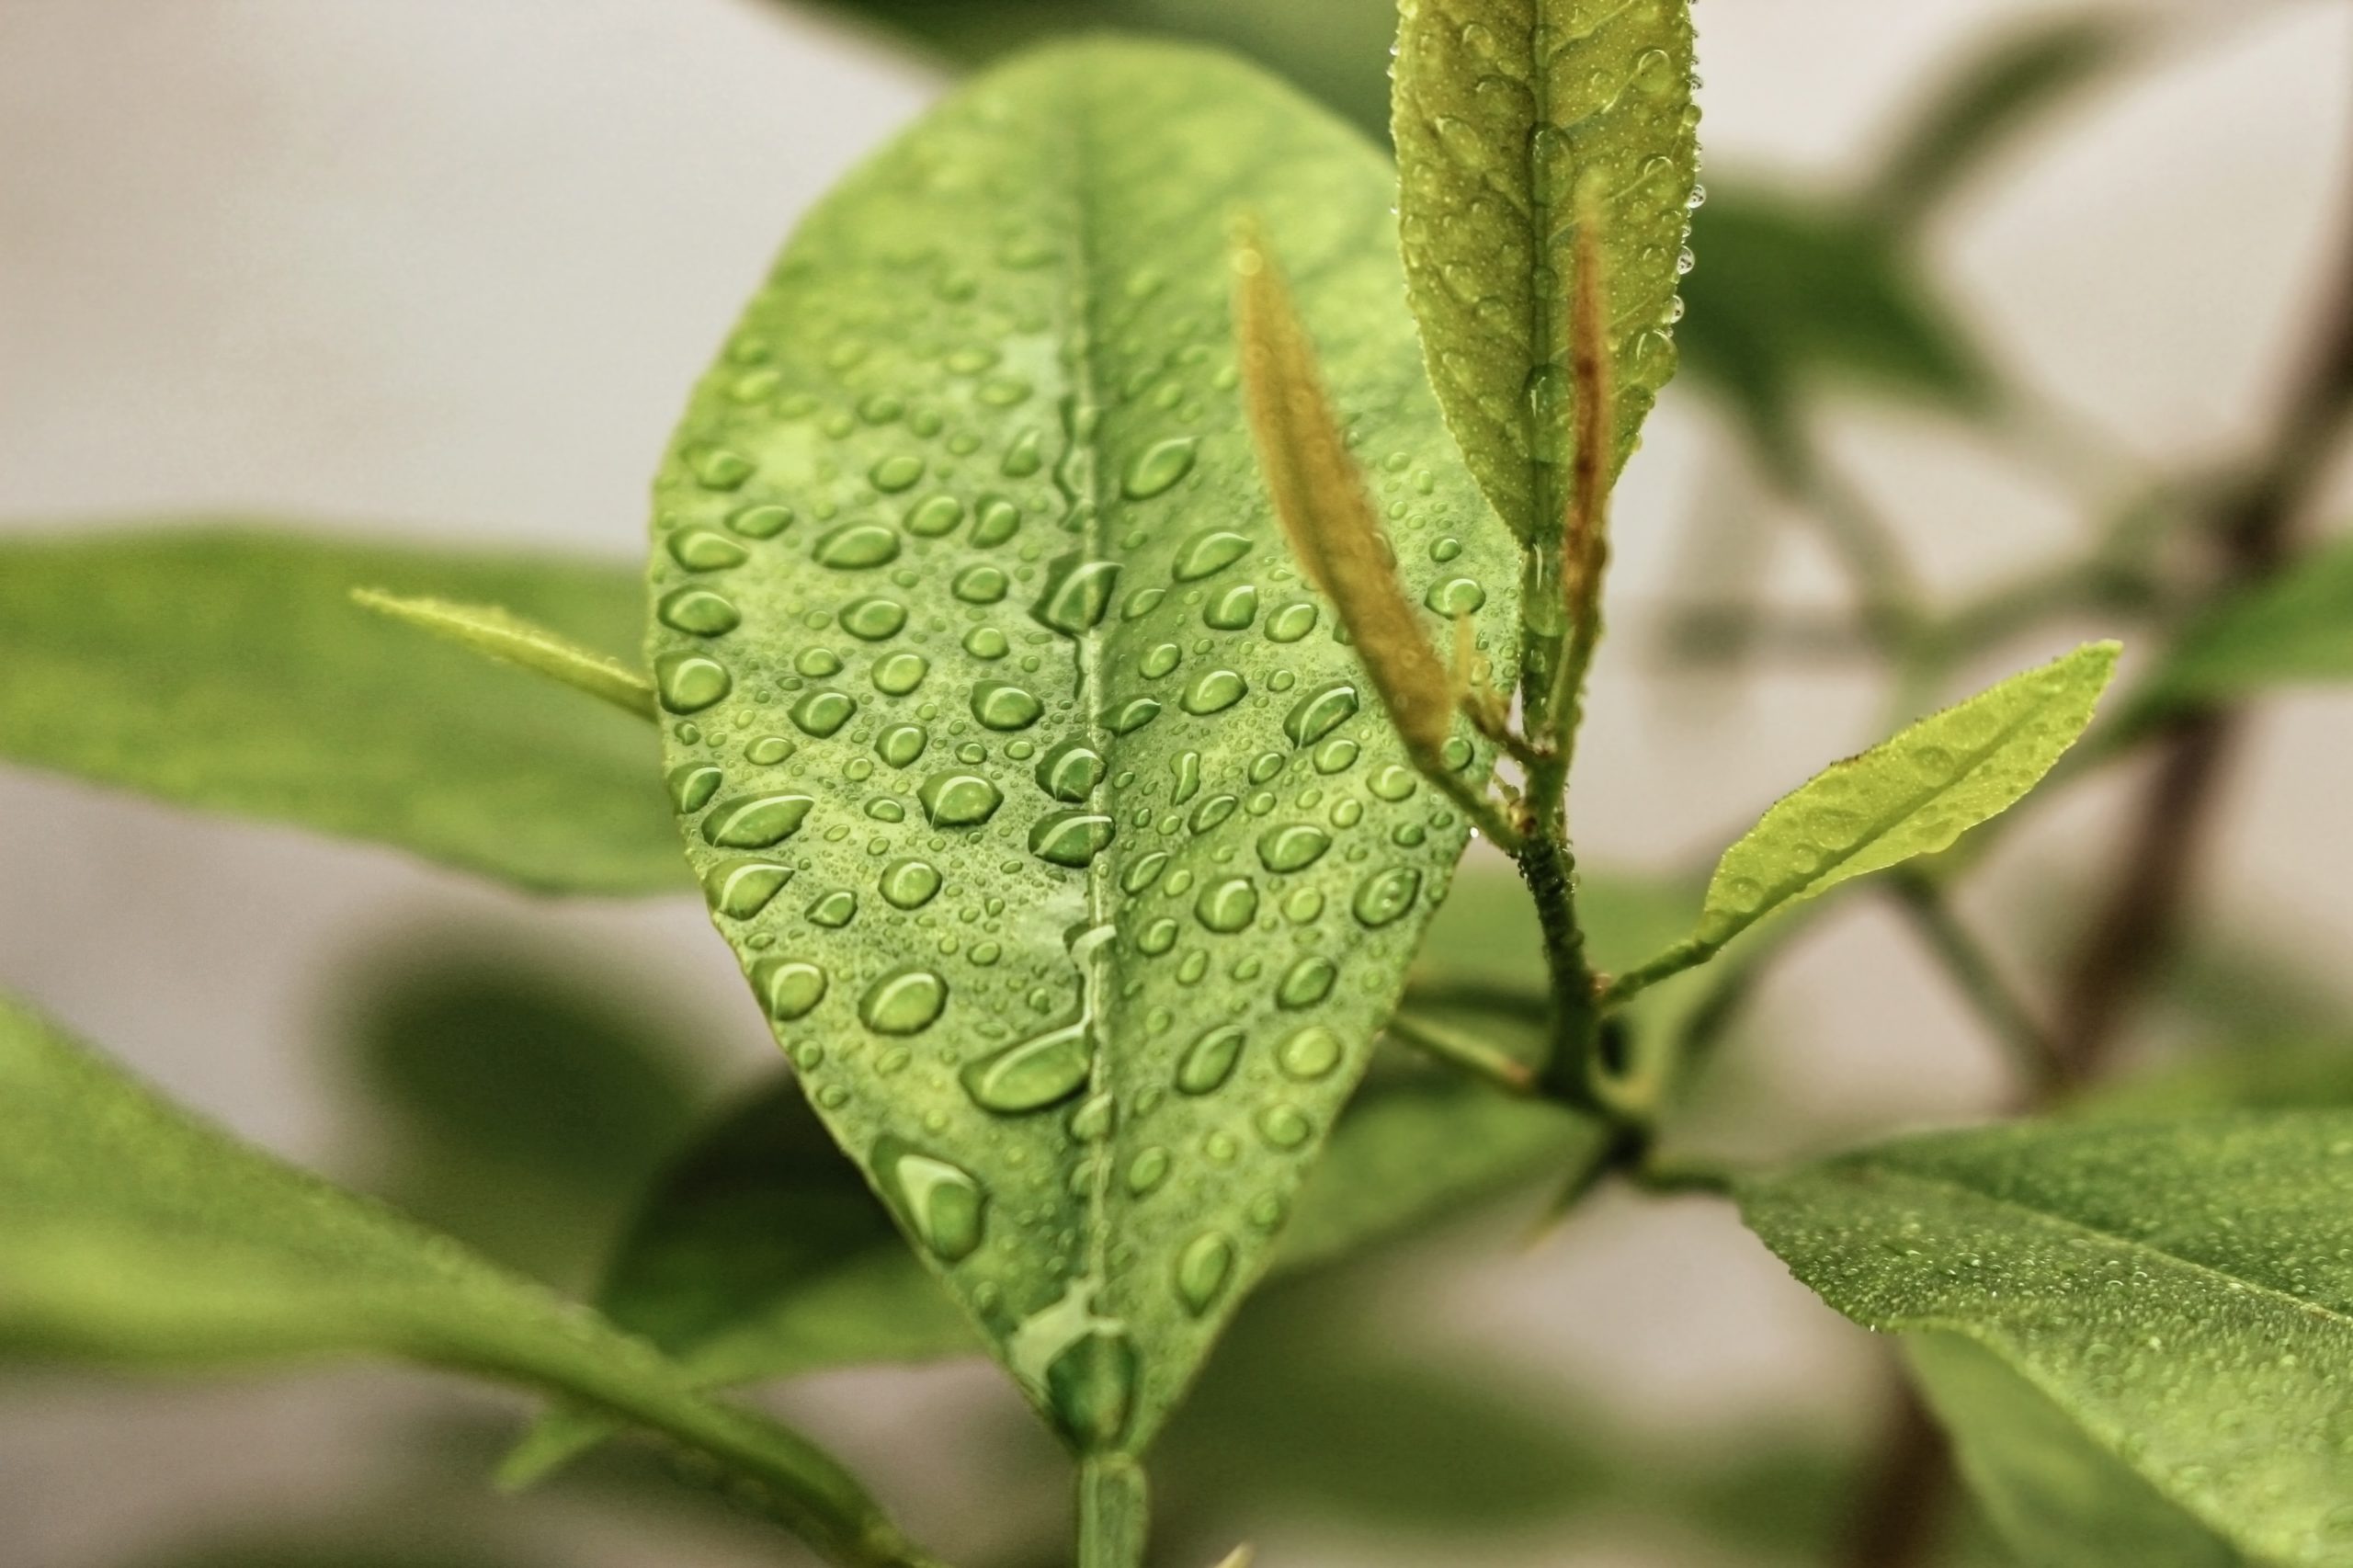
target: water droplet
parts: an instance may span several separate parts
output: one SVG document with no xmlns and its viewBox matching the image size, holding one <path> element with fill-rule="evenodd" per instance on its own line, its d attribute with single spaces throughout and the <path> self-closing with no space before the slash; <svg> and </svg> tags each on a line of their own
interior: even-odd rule
<svg viewBox="0 0 2353 1568">
<path fill-rule="evenodd" d="M 724 492 L 739 488 L 749 477 L 756 467 L 750 460 L 739 453 L 722 448 L 711 448 L 693 458 L 693 467 L 698 483 L 707 489 Z"/>
<path fill-rule="evenodd" d="M 1278 1103 L 1261 1108 L 1254 1119 L 1261 1135 L 1270 1146 L 1282 1150 L 1292 1150 L 1302 1147 L 1313 1137 L 1313 1123 L 1301 1111 L 1291 1105 Z"/>
<path fill-rule="evenodd" d="M 1009 652 L 1009 641 L 1002 631 L 991 626 L 976 626 L 967 632 L 962 643 L 964 650 L 974 658 L 992 661 L 1005 657 Z"/>
<path fill-rule="evenodd" d="M 1174 1161 L 1165 1147 L 1152 1145 L 1138 1152 L 1128 1166 L 1125 1176 L 1126 1184 L 1131 1195 L 1141 1198 L 1156 1189 L 1169 1175 Z"/>
<path fill-rule="evenodd" d="M 1122 492 L 1129 499 L 1142 500 L 1162 494 L 1184 478 L 1193 466 L 1198 442 L 1196 437 L 1183 437 L 1160 440 L 1139 454 L 1128 466 L 1122 478 Z"/>
<path fill-rule="evenodd" d="M 671 712 L 683 714 L 697 712 L 722 699 L 732 688 L 732 677 L 725 666 L 705 655 L 676 652 L 661 654 L 655 661 L 655 685 L 663 706 Z"/>
<path fill-rule="evenodd" d="M 666 781 L 674 805 L 680 813 L 691 813 L 708 803 L 722 782 L 722 769 L 710 764 L 687 764 L 672 769 L 666 776 Z"/>
<path fill-rule="evenodd" d="M 1173 919 L 1164 916 L 1151 921 L 1139 935 L 1137 941 L 1138 949 L 1147 956 L 1156 957 L 1165 954 L 1174 947 L 1178 932 L 1177 923 Z"/>
<path fill-rule="evenodd" d="M 1058 558 L 1051 566 L 1040 595 L 1030 609 L 1034 619 L 1051 629 L 1075 637 L 1098 624 L 1108 611 L 1121 565 L 1115 562 L 1086 559 L 1075 553 Z"/>
<path fill-rule="evenodd" d="M 964 1169 L 892 1137 L 878 1142 L 871 1157 L 884 1192 L 904 1224 L 930 1252 L 946 1263 L 959 1262 L 977 1249 L 983 1238 L 989 1199 L 979 1183 Z"/>
<path fill-rule="evenodd" d="M 855 917 L 858 903 L 856 892 L 847 889 L 840 889 L 824 894 L 813 902 L 803 913 L 812 923 L 829 929 L 838 929 L 847 926 Z"/>
<path fill-rule="evenodd" d="M 1072 868 L 1085 868 L 1114 837 L 1114 820 L 1105 814 L 1079 812 L 1053 812 L 1036 821 L 1029 835 L 1030 852 L 1051 863 Z"/>
<path fill-rule="evenodd" d="M 1232 1242 L 1224 1233 L 1211 1230 L 1196 1236 L 1179 1252 L 1175 1267 L 1175 1286 L 1181 1303 L 1191 1315 L 1201 1316 L 1217 1301 L 1231 1278 L 1235 1255 Z"/>
<path fill-rule="evenodd" d="M 1139 730 L 1155 719 L 1162 708 L 1156 700 L 1147 698 L 1135 698 L 1120 705 L 1105 716 L 1104 723 L 1116 734 L 1125 735 Z"/>
<path fill-rule="evenodd" d="M 1448 617 L 1476 612 L 1485 603 L 1486 594 L 1483 585 L 1470 577 L 1454 577 L 1433 584 L 1425 597 L 1427 608 Z"/>
<path fill-rule="evenodd" d="M 1190 582 L 1211 575 L 1243 558 L 1252 548 L 1250 540 L 1243 535 L 1224 530 L 1211 530 L 1196 535 L 1184 545 L 1172 569 L 1172 574 L 1177 582 Z"/>
<path fill-rule="evenodd" d="M 1103 778 L 1107 767 L 1103 758 L 1085 743 L 1074 739 L 1063 742 L 1045 754 L 1037 766 L 1034 776 L 1040 788 L 1056 800 L 1071 802 L 1086 801 Z"/>
<path fill-rule="evenodd" d="M 970 710 L 976 720 L 989 729 L 1003 732 L 1022 730 L 1036 722 L 1043 714 L 1043 704 L 1036 695 L 1020 686 L 995 680 L 985 680 L 976 683 L 971 694 Z"/>
<path fill-rule="evenodd" d="M 1154 851 L 1140 858 L 1130 866 L 1120 878 L 1120 886 L 1123 892 L 1132 895 L 1142 892 L 1155 882 L 1168 863 L 1169 857 L 1165 851 Z"/>
<path fill-rule="evenodd" d="M 881 566 L 897 558 L 900 551 L 900 539 L 896 531 L 885 526 L 870 522 L 847 524 L 830 530 L 817 540 L 813 557 L 821 565 L 842 570 L 864 570 Z"/>
<path fill-rule="evenodd" d="M 948 998 L 945 979 L 930 970 L 904 965 L 875 981 L 859 998 L 858 1014 L 866 1027 L 876 1033 L 892 1036 L 914 1035 L 927 1028 L 939 1017 Z"/>
<path fill-rule="evenodd" d="M 908 615 L 906 606 L 889 597 L 869 597 L 853 601 L 843 608 L 839 619 L 843 629 L 863 641 L 873 642 L 885 640 L 893 636 L 904 627 Z"/>
<path fill-rule="evenodd" d="M 1199 791 L 1201 779 L 1201 756 L 1198 751 L 1187 750 L 1172 760 L 1172 768 L 1175 778 L 1171 797 L 1172 804 L 1182 806 Z"/>
<path fill-rule="evenodd" d="M 1304 746 L 1318 741 L 1358 711 L 1358 697 L 1353 683 L 1343 680 L 1332 682 L 1299 699 L 1286 717 L 1282 727 L 1295 746 Z"/>
<path fill-rule="evenodd" d="M 1003 600 L 1009 588 L 1009 577 L 998 567 L 984 564 L 967 567 L 951 581 L 950 591 L 961 601 L 974 604 L 990 604 Z"/>
<path fill-rule="evenodd" d="M 830 737 L 843 727 L 855 713 L 857 705 L 854 699 L 843 692 L 830 688 L 819 688 L 804 694 L 789 712 L 792 721 L 805 734 L 821 739 Z"/>
<path fill-rule="evenodd" d="M 1318 607 L 1310 600 L 1295 600 L 1276 610 L 1267 620 L 1266 634 L 1274 642 L 1286 644 L 1297 642 L 1305 637 L 1315 626 L 1319 615 Z"/>
<path fill-rule="evenodd" d="M 1202 672 L 1188 684 L 1180 699 L 1180 706 L 1188 713 L 1203 716 L 1222 711 L 1234 705 L 1247 693 L 1247 683 L 1237 671 L 1220 668 Z"/>
<path fill-rule="evenodd" d="M 740 508 L 726 518 L 727 527 L 735 533 L 755 540 L 768 540 L 780 533 L 795 520 L 793 509 L 783 505 L 761 504 Z"/>
<path fill-rule="evenodd" d="M 767 767 L 780 763 L 794 754 L 794 744 L 781 735 L 764 735 L 755 739 L 745 747 L 745 755 L 747 760 L 757 766 Z"/>
<path fill-rule="evenodd" d="M 1287 1076 L 1303 1082 L 1319 1080 L 1329 1075 L 1338 1065 L 1344 1053 L 1338 1038 L 1321 1025 L 1303 1027 L 1283 1040 L 1276 1050 L 1277 1067 Z"/>
<path fill-rule="evenodd" d="M 793 875 L 790 868 L 760 860 L 733 860 L 721 863 L 705 873 L 702 882 L 708 904 L 717 914 L 744 920 L 760 912 Z"/>
<path fill-rule="evenodd" d="M 1402 801 L 1414 794 L 1417 789 L 1419 781 L 1413 770 L 1400 764 L 1386 764 L 1373 775 L 1370 786 L 1373 794 L 1383 801 L 1392 802 Z"/>
<path fill-rule="evenodd" d="M 701 835 L 710 845 L 735 848 L 767 848 L 795 834 L 814 805 L 813 798 L 802 793 L 738 797 L 720 803 L 702 820 Z"/>
<path fill-rule="evenodd" d="M 1346 771 L 1359 756 L 1359 747 L 1354 740 L 1343 736 L 1331 739 L 1318 747 L 1313 755 L 1313 766 L 1320 774 L 1330 776 Z"/>
<path fill-rule="evenodd" d="M 1280 873 L 1296 871 L 1310 866 L 1328 850 L 1332 840 L 1324 830 L 1311 824 L 1299 824 L 1272 827 L 1259 837 L 1256 847 L 1261 861 L 1268 870 Z"/>
<path fill-rule="evenodd" d="M 928 903 L 938 892 L 942 884 L 941 872 L 928 862 L 915 858 L 903 858 L 890 862 L 881 874 L 879 889 L 885 900 L 895 907 L 904 910 L 914 910 Z"/>
<path fill-rule="evenodd" d="M 927 732 L 915 724 L 898 724 L 885 729 L 876 739 L 876 752 L 893 768 L 904 768 L 921 756 L 928 743 Z"/>
<path fill-rule="evenodd" d="M 930 821 L 934 826 L 969 826 L 985 823 L 1002 803 L 1002 792 L 986 778 L 969 773 L 937 773 L 926 779 L 917 793 Z"/>
<path fill-rule="evenodd" d="M 1211 931 L 1229 934 L 1245 930 L 1256 914 L 1258 898 L 1255 885 L 1246 878 L 1229 878 L 1206 885 L 1196 901 L 1195 913 L 1200 924 Z"/>
<path fill-rule="evenodd" d="M 1122 602 L 1121 613 L 1123 619 L 1135 620 L 1150 613 L 1165 598 L 1166 589 L 1159 587 L 1149 587 L 1136 590 L 1128 595 Z"/>
<path fill-rule="evenodd" d="M 1214 629 L 1234 631 L 1246 629 L 1256 618 L 1259 593 L 1256 585 L 1245 583 L 1231 586 L 1210 602 L 1203 611 L 1204 623 Z"/>
<path fill-rule="evenodd" d="M 910 652 L 901 652 L 886 656 L 874 665 L 871 676 L 874 686 L 886 695 L 904 696 L 913 692 L 921 683 L 928 671 L 928 663 L 922 655 Z"/>
<path fill-rule="evenodd" d="M 751 976 L 756 992 L 762 999 L 771 1018 L 782 1022 L 800 1018 L 813 1009 L 824 995 L 830 981 L 826 971 L 812 962 L 784 958 L 768 958 L 755 964 Z"/>
<path fill-rule="evenodd" d="M 919 456 L 902 453 L 884 457 L 874 464 L 869 472 L 869 479 L 877 490 L 886 494 L 901 493 L 913 486 L 923 475 L 926 466 L 925 460 Z"/>
<path fill-rule="evenodd" d="M 688 587 L 676 590 L 664 596 L 657 605 L 657 618 L 675 630 L 695 635 L 712 636 L 725 633 L 739 625 L 742 618 L 733 604 L 720 595 L 707 589 Z"/>
<path fill-rule="evenodd" d="M 1115 1447 L 1128 1427 L 1138 1373 L 1137 1353 L 1125 1333 L 1095 1331 L 1081 1335 L 1051 1362 L 1044 1376 L 1049 1403 L 1063 1429 L 1081 1451 L 1093 1452 Z"/>
<path fill-rule="evenodd" d="M 795 667 L 801 675 L 814 678 L 827 677 L 838 673 L 843 666 L 840 659 L 829 647 L 813 646 L 801 651 L 795 661 Z"/>
<path fill-rule="evenodd" d="M 1161 642 L 1147 650 L 1140 658 L 1138 664 L 1139 672 L 1148 679 L 1158 679 L 1164 677 L 1176 668 L 1181 660 L 1181 650 L 1173 642 Z"/>
<path fill-rule="evenodd" d="M 1082 1021 L 1047 1031 L 966 1066 L 959 1075 L 970 1097 L 983 1108 L 1005 1114 L 1022 1114 L 1049 1107 L 1070 1097 L 1086 1084 L 1093 1066 L 1094 1049 Z"/>
<path fill-rule="evenodd" d="M 1331 960 L 1318 955 L 1299 960 L 1287 970 L 1278 985 L 1277 999 L 1279 1006 L 1288 1009 L 1297 1009 L 1318 1004 L 1329 994 L 1336 978 L 1336 967 Z"/>
<path fill-rule="evenodd" d="M 1175 1079 L 1177 1089 L 1189 1096 L 1203 1096 L 1215 1091 L 1230 1079 L 1239 1062 L 1246 1040 L 1243 1029 L 1233 1026 L 1219 1026 L 1202 1032 L 1188 1047 L 1179 1062 Z"/>
<path fill-rule="evenodd" d="M 909 507 L 902 518 L 903 525 L 908 532 L 923 538 L 938 538 L 951 532 L 963 519 L 965 513 L 962 502 L 950 494 L 934 494 Z"/>
</svg>

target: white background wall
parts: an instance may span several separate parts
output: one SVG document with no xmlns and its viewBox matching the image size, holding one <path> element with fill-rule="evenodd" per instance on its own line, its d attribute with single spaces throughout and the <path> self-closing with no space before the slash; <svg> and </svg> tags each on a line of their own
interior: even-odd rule
<svg viewBox="0 0 2353 1568">
<path fill-rule="evenodd" d="M 744 0 L 0 0 L 0 528 L 146 512 L 256 509 L 472 541 L 529 542 L 625 559 L 639 544 L 645 483 L 688 385 L 801 209 L 937 91 L 935 78 L 865 37 Z M 2336 0 L 2137 6 L 2174 19 L 2176 47 L 1984 187 L 1940 235 L 1943 275 L 2048 399 L 2147 460 L 2222 458 L 2256 433 L 2347 228 L 2353 8 Z M 696 907 L 532 905 L 373 850 L 192 816 L 46 778 L 0 773 L 0 985 L 28 995 L 190 1103 L 296 1158 L 333 1165 L 335 1135 L 313 1038 L 334 966 L 390 933 L 450 920 L 537 922 L 550 942 L 627 960 L 656 994 L 722 1022 L 720 1048 L 754 1071 L 771 1051 Z M 1705 1423 L 1808 1400 L 1855 1419 L 1872 1385 L 1854 1340 L 1717 1210 L 1608 1203 L 1563 1244 L 1494 1261 L 1424 1305 L 1526 1358 L 1532 1376 L 1607 1386 L 1663 1419 Z M 0 1562 L 94 1568 L 193 1522 L 300 1507 L 369 1467 L 416 1385 L 374 1374 L 152 1393 L 48 1379 L 0 1393 Z M 1682 864 L 1815 766 L 1869 738 L 1873 690 L 1843 676 L 1777 678 L 1743 705 L 1694 710 L 1688 683 L 1635 675 L 1624 658 L 1600 687 L 1577 807 L 1587 852 L 1619 863 Z M 1708 0 L 1700 8 L 1711 174 L 1770 166 L 1836 178 L 1934 63 L 1976 30 L 2044 7 L 2018 0 Z M 1905 939 L 1859 900 L 1801 952 L 1768 998 L 1786 1037 L 1771 1069 L 1857 1127 L 1972 1111 L 1997 1083 L 1993 1058 Z M 2353 837 L 2341 829 L 2353 702 L 2316 697 L 2276 705 L 2237 777 L 2224 896 L 2294 942 L 2326 953 L 2353 934 Z M 1909 531 L 1939 590 L 1964 589 L 2059 547 L 2072 514 L 2047 484 L 1937 429 L 1860 414 L 1838 432 L 1846 460 Z M 1671 586 L 1673 525 L 1706 498 L 1713 436 L 1703 412 L 1670 394 L 1620 506 L 1621 631 Z M 929 1415 L 995 1397 L 972 1372 L 830 1379 L 804 1400 L 854 1453 L 896 1454 Z M 2097 869 L 2113 792 L 2050 812 L 2031 855 Z M 892 1488 L 913 1522 L 967 1539 L 986 1490 L 949 1480 Z M 1776 566 L 1792 598 L 1824 592 L 1826 571 L 1795 547 Z M 601 1534 L 574 1562 L 647 1560 Z M 1360 1541 L 1332 1561 L 1389 1561 Z"/>
</svg>

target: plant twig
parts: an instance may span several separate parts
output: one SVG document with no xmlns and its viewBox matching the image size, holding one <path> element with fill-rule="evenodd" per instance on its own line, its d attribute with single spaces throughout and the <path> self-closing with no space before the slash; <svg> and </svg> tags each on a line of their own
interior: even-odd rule
<svg viewBox="0 0 2353 1568">
<path fill-rule="evenodd" d="M 1944 1528 L 1956 1489 L 1948 1443 L 1940 1426 L 1908 1378 L 1896 1378 L 1893 1383 L 1898 1403 L 1879 1451 L 1878 1465 L 1865 1485 L 1859 1506 L 1850 1517 L 1834 1561 L 1842 1568 L 1904 1568 L 1927 1561 Z"/>
<path fill-rule="evenodd" d="M 1955 912 L 1938 881 L 1914 869 L 1891 872 L 1884 884 L 1981 1019 L 2009 1053 L 2032 1098 L 2039 1099 L 2059 1081 L 2059 1054 L 2050 1033 L 2002 974 L 1993 957 Z"/>
</svg>

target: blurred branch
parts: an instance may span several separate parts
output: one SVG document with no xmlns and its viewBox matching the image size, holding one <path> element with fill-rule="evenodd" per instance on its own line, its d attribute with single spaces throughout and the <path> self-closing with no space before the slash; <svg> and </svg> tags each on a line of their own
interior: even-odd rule
<svg viewBox="0 0 2353 1568">
<path fill-rule="evenodd" d="M 2059 1055 L 2052 1036 L 2002 973 L 1991 954 L 1958 915 L 1938 881 L 1915 870 L 1897 870 L 1885 879 L 1887 888 L 1988 1029 L 2007 1050 L 2032 1097 L 2040 1100 L 2052 1086 L 2059 1074 Z"/>
</svg>

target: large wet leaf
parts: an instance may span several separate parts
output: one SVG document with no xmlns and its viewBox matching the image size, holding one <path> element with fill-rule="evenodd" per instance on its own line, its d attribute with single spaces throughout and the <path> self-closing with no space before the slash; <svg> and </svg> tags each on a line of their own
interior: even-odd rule
<svg viewBox="0 0 2353 1568">
<path fill-rule="evenodd" d="M 1671 333 L 1697 163 L 1692 26 L 1688 0 L 1407 0 L 1401 9 L 1392 125 L 1399 163 L 1399 216 L 1411 302 L 1421 325 L 1432 381 L 1464 456 L 1498 514 L 1524 540 L 1556 539 L 1563 523 L 1574 430 L 1570 323 L 1578 227 L 1587 214 L 1600 226 L 1617 423 L 1616 464 L 1622 465 L 1675 359 Z"/>
<path fill-rule="evenodd" d="M 372 586 L 499 604 L 634 664 L 643 620 L 642 589 L 625 570 L 539 557 L 411 549 L 225 525 L 8 538 L 0 550 L 0 756 L 194 806 L 375 842 L 536 890 L 596 893 L 668 892 L 685 886 L 662 805 L 655 744 L 643 724 L 586 698 L 386 622 L 349 602 L 351 589 Z"/>
<path fill-rule="evenodd" d="M 1872 1329 L 1955 1333 L 1993 1354 L 2153 1488 L 2238 1548 L 2267 1561 L 2333 1568 L 2353 1557 L 2353 1113 L 2314 1112 L 2220 1116 L 2175 1121 L 2029 1125 L 1904 1140 L 1745 1185 L 1740 1197 L 1747 1221 L 1829 1304 Z"/>
<path fill-rule="evenodd" d="M 2023 1568 L 2231 1568 L 2245 1560 L 2168 1500 L 2115 1455 L 2096 1443 L 2066 1414 L 1992 1353 L 1958 1335 L 1913 1335 L 1905 1347 L 1910 1367 L 1952 1440 L 1959 1466 L 1990 1521 Z"/>
<path fill-rule="evenodd" d="M 1046 52 L 992 74 L 946 103 L 812 214 L 696 396 L 659 485 L 654 665 L 689 856 L 819 1111 L 1028 1392 L 1084 1448 L 1141 1445 L 1265 1258 L 1312 1157 L 1361 1068 L 1467 834 L 1455 811 L 1408 768 L 1331 616 L 1287 561 L 1239 416 L 1225 294 L 1225 218 L 1246 205 L 1281 247 L 1417 600 L 1511 624 L 1511 546 L 1455 476 L 1398 295 L 1385 164 L 1355 133 L 1246 67 L 1178 48 L 1098 44 Z"/>
<path fill-rule="evenodd" d="M 667 1434 L 739 1475 L 754 1494 L 839 1562 L 875 1565 L 927 1562 L 901 1540 L 850 1475 L 796 1433 L 694 1393 L 688 1373 L 641 1341 L 380 1206 L 301 1173 L 184 1115 L 13 1003 L 0 998 L 0 1102 L 7 1106 L 8 1135 L 0 1141 L 0 1346 L 17 1354 L 115 1364 L 176 1367 L 345 1354 L 380 1354 L 472 1373 L 572 1397 Z"/>
</svg>

